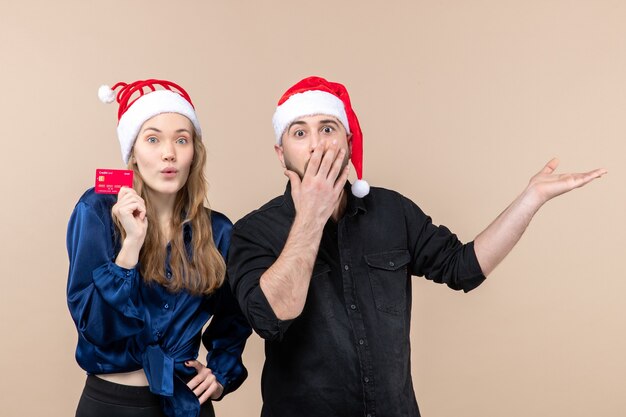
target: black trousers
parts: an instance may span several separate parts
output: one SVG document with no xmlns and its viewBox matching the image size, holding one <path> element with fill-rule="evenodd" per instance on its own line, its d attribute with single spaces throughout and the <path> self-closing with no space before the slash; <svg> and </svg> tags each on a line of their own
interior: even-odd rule
<svg viewBox="0 0 626 417">
<path fill-rule="evenodd" d="M 87 380 L 76 411 L 76 417 L 165 417 L 161 409 L 159 397 L 149 391 L 148 387 L 127 386 L 110 382 L 99 378 L 93 375 L 88 375 Z M 212 403 L 209 399 L 201 406 L 200 417 L 215 417 Z"/>
</svg>

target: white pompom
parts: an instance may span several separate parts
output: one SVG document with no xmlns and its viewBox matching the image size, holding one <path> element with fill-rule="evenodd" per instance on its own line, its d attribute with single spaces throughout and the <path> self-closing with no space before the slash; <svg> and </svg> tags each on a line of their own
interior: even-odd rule
<svg viewBox="0 0 626 417">
<path fill-rule="evenodd" d="M 369 185 L 366 181 L 362 180 L 357 180 L 352 184 L 351 189 L 353 195 L 359 198 L 363 198 L 364 197 L 368 194 L 370 190 L 370 186 Z"/>
<path fill-rule="evenodd" d="M 110 87 L 106 85 L 103 85 L 99 87 L 98 92 L 98 96 L 100 100 L 104 103 L 112 103 L 115 99 L 115 91 L 110 88 Z"/>
</svg>

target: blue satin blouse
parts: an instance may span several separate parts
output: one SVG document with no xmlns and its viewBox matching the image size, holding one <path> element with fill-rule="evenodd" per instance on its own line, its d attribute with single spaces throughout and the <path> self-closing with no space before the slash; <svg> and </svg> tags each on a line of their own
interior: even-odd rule
<svg viewBox="0 0 626 417">
<path fill-rule="evenodd" d="M 218 291 L 210 296 L 193 296 L 186 292 L 172 293 L 158 284 L 147 285 L 143 282 L 138 268 L 126 269 L 113 263 L 120 248 L 110 210 L 117 200 L 113 195 L 96 194 L 91 188 L 77 202 L 68 224 L 67 241 L 69 268 L 67 291 L 68 306 L 78 332 L 76 361 L 89 374 L 118 373 L 144 369 L 152 392 L 161 396 L 164 413 L 169 416 L 196 416 L 200 408 L 197 398 L 185 384 L 195 373 L 195 369 L 184 366 L 184 361 L 196 359 L 201 339 L 208 351 L 207 364 L 223 387 L 225 394 L 238 388 L 247 376 L 241 357 L 247 337 L 251 334 L 251 329 L 232 294 L 228 284 L 222 285 Z M 229 248 L 232 223 L 222 214 L 211 210 L 213 237 L 217 248 L 225 259 Z M 185 224 L 183 232 L 186 245 L 191 241 L 192 227 Z M 211 323 L 202 335 L 202 328 L 212 316 Z M 168 247 L 167 275 L 171 275 Z"/>
</svg>

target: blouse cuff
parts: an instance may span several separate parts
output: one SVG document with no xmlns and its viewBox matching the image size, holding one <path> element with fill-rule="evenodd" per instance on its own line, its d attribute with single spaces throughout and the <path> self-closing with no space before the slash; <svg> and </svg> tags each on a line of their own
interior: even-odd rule
<svg viewBox="0 0 626 417">
<path fill-rule="evenodd" d="M 207 356 L 207 366 L 215 376 L 217 380 L 224 388 L 222 395 L 213 401 L 219 401 L 227 394 L 237 389 L 247 377 L 247 371 L 241 361 L 241 357 L 233 354 L 224 350 L 212 350 Z"/>
<path fill-rule="evenodd" d="M 137 282 L 139 276 L 137 268 L 129 269 L 122 267 L 110 261 L 108 263 L 96 269 L 93 273 L 93 283 L 104 300 L 115 309 L 127 316 L 132 317 L 140 317 L 136 307 L 136 303 L 138 287 Z"/>
</svg>

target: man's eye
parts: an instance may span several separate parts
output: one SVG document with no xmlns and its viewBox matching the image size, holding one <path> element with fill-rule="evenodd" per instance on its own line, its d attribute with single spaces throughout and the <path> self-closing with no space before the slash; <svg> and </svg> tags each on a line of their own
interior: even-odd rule
<svg viewBox="0 0 626 417">
<path fill-rule="evenodd" d="M 330 126 L 324 126 L 322 129 L 323 133 L 327 133 L 328 134 L 333 132 L 335 130 Z"/>
<path fill-rule="evenodd" d="M 305 133 L 302 130 L 298 130 L 294 132 L 294 135 L 297 137 L 303 137 Z"/>
</svg>

